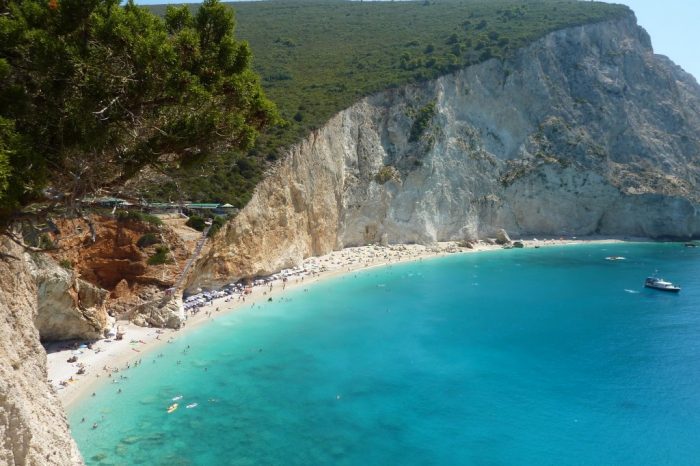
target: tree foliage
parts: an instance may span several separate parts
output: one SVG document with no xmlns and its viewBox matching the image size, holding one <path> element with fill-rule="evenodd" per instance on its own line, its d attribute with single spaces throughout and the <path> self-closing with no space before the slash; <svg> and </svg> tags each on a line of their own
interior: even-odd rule
<svg viewBox="0 0 700 466">
<path fill-rule="evenodd" d="M 6 217 L 13 209 L 49 194 L 56 198 L 74 199 L 98 188 L 121 184 L 146 166 L 162 168 L 191 164 L 217 152 L 251 149 L 260 129 L 277 119 L 275 107 L 264 96 L 257 75 L 251 69 L 251 50 L 246 42 L 235 41 L 233 10 L 215 0 L 205 0 L 194 14 L 186 7 L 169 7 L 163 19 L 129 1 L 124 7 L 116 0 L 0 0 L 0 217 Z"/>
<path fill-rule="evenodd" d="M 188 218 L 188 219 L 186 223 L 187 226 L 201 232 L 202 231 L 206 228 L 206 223 L 204 218 L 198 215 L 193 215 Z"/>
</svg>

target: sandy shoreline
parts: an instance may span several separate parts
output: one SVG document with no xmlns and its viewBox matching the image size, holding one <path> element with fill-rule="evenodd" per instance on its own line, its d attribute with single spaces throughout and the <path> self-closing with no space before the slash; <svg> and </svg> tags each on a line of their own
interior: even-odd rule
<svg viewBox="0 0 700 466">
<path fill-rule="evenodd" d="M 270 292 L 270 284 L 253 287 L 252 293 L 246 296 L 244 301 L 234 297 L 226 303 L 225 298 L 215 299 L 211 305 L 203 307 L 195 316 L 189 317 L 184 327 L 179 330 L 149 328 L 139 327 L 128 322 L 117 322 L 125 333 L 124 340 L 100 340 L 92 344 L 90 348 L 75 349 L 65 342 L 54 343 L 47 347 L 48 378 L 65 408 L 69 409 L 83 398 L 89 396 L 102 384 L 111 381 L 116 371 L 123 372 L 145 355 L 172 339 L 178 338 L 189 330 L 211 319 L 256 303 L 263 299 L 276 299 L 289 290 L 362 269 L 439 257 L 457 253 L 469 253 L 491 250 L 501 250 L 502 246 L 478 242 L 473 249 L 461 248 L 453 241 L 429 246 L 416 245 L 368 246 L 348 248 L 322 256 L 309 258 L 304 261 L 303 266 L 320 271 L 311 276 L 291 278 L 285 284 L 280 280 L 274 282 Z M 632 240 L 587 238 L 555 239 L 533 239 L 522 240 L 526 248 L 589 243 L 616 243 Z M 66 361 L 76 355 L 77 361 L 70 363 Z M 78 374 L 81 367 L 84 373 Z"/>
</svg>

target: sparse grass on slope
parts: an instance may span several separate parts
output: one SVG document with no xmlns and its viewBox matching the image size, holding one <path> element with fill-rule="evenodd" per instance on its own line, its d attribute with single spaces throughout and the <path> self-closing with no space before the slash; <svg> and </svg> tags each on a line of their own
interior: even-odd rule
<svg viewBox="0 0 700 466">
<path fill-rule="evenodd" d="M 385 89 L 432 78 L 493 57 L 504 58 L 517 49 L 557 29 L 618 18 L 630 13 L 624 5 L 572 0 L 445 0 L 406 2 L 290 1 L 272 0 L 263 2 L 233 3 L 237 20 L 236 37 L 250 41 L 254 56 L 254 66 L 261 75 L 266 93 L 278 106 L 287 124 L 273 129 L 263 136 L 250 158 L 225 156 L 187 175 L 180 185 L 192 200 L 221 200 L 241 206 L 246 203 L 254 186 L 260 179 L 265 163 L 279 157 L 280 150 L 322 125 L 335 113 L 351 105 L 362 97 Z M 167 184 L 151 194 L 161 197 L 174 197 Z"/>
</svg>

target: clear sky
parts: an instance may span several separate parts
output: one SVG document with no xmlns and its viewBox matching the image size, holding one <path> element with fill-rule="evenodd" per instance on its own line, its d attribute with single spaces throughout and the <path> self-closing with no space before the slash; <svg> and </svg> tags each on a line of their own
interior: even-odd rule
<svg viewBox="0 0 700 466">
<path fill-rule="evenodd" d="M 628 5 L 635 11 L 639 24 L 645 28 L 650 35 L 655 52 L 666 55 L 685 70 L 693 75 L 696 79 L 700 80 L 700 0 L 603 0 L 609 3 L 622 3 Z M 171 0 L 135 0 L 138 4 L 189 3 L 200 3 L 195 1 Z"/>
</svg>

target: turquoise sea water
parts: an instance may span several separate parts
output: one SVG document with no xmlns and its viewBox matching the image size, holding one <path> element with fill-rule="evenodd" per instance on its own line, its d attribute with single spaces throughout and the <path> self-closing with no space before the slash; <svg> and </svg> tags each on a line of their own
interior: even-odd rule
<svg viewBox="0 0 700 466">
<path fill-rule="evenodd" d="M 217 318 L 153 354 L 145 355 L 142 366 L 126 372 L 128 379 L 105 387 L 69 413 L 73 433 L 89 465 L 342 464 L 346 465 L 465 464 L 683 465 L 700 463 L 700 248 L 685 248 L 678 244 L 612 244 L 486 252 L 369 270 L 289 292 L 285 299 Z M 684 288 L 678 295 L 642 289 L 643 279 L 655 269 Z M 183 395 L 178 411 L 165 413 L 176 395 Z M 607 255 L 626 255 L 628 261 L 603 261 Z"/>
</svg>

